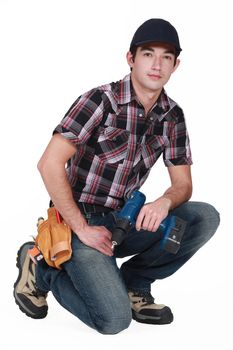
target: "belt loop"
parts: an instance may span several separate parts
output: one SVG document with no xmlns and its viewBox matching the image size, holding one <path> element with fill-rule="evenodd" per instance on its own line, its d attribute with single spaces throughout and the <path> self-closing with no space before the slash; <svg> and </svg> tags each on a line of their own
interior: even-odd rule
<svg viewBox="0 0 233 350">
<path fill-rule="evenodd" d="M 83 208 L 84 214 L 86 219 L 91 219 L 91 213 L 89 213 L 86 207 L 85 203 L 81 202 L 81 204 Z"/>
<path fill-rule="evenodd" d="M 81 202 L 81 204 L 83 208 L 84 213 L 85 215 L 89 213 L 87 212 L 85 207 L 85 203 Z"/>
<path fill-rule="evenodd" d="M 86 206 L 86 203 L 81 202 L 83 208 L 84 214 L 86 219 L 91 219 L 91 214 L 88 210 Z"/>
</svg>

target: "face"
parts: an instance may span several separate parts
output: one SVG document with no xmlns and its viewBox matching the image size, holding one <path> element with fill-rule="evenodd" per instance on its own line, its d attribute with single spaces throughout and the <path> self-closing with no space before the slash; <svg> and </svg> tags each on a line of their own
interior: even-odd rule
<svg viewBox="0 0 233 350">
<path fill-rule="evenodd" d="M 138 47 L 134 60 L 131 52 L 127 52 L 127 60 L 130 67 L 132 68 L 131 77 L 134 85 L 137 85 L 137 87 L 149 92 L 155 92 L 161 90 L 168 81 L 172 73 L 175 71 L 179 64 L 179 60 L 177 59 L 175 64 L 175 56 L 171 47 L 161 44 L 149 44 L 146 46 Z"/>
</svg>

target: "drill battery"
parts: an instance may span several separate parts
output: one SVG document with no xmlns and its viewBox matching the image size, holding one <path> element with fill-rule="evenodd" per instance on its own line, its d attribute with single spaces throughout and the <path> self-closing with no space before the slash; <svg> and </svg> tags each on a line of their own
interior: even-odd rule
<svg viewBox="0 0 233 350">
<path fill-rule="evenodd" d="M 161 248 L 166 251 L 170 253 L 175 254 L 177 253 L 180 247 L 181 241 L 183 237 L 187 224 L 185 221 L 180 218 L 176 216 L 168 216 L 160 225 L 160 227 L 163 231 L 163 238 L 161 242 Z"/>
</svg>

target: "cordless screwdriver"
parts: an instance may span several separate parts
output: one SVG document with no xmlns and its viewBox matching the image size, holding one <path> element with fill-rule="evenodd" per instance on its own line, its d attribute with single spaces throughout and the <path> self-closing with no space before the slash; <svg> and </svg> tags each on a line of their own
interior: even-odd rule
<svg viewBox="0 0 233 350">
<path fill-rule="evenodd" d="M 132 226 L 136 224 L 137 217 L 146 200 L 146 196 L 140 191 L 137 190 L 132 193 L 130 197 L 126 202 L 122 209 L 116 214 L 116 224 L 113 230 L 112 235 L 112 248 L 122 243 Z M 165 250 L 171 253 L 176 254 L 180 247 L 180 243 L 184 234 L 186 226 L 186 222 L 180 218 L 174 215 L 170 215 L 160 223 L 160 228 L 163 232 L 163 237 L 161 241 L 161 249 Z"/>
</svg>

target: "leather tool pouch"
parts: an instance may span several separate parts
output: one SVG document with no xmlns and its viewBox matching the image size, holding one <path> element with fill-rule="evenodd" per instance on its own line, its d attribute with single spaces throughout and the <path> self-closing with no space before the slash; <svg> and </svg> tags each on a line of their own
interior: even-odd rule
<svg viewBox="0 0 233 350">
<path fill-rule="evenodd" d="M 48 219 L 42 222 L 38 227 L 38 234 L 35 240 L 37 246 L 43 255 L 45 260 L 48 265 L 58 269 L 62 269 L 61 264 L 69 260 L 71 256 L 72 252 L 71 243 L 71 231 L 70 227 L 66 224 L 55 207 L 52 207 L 47 210 L 48 214 Z"/>
</svg>

